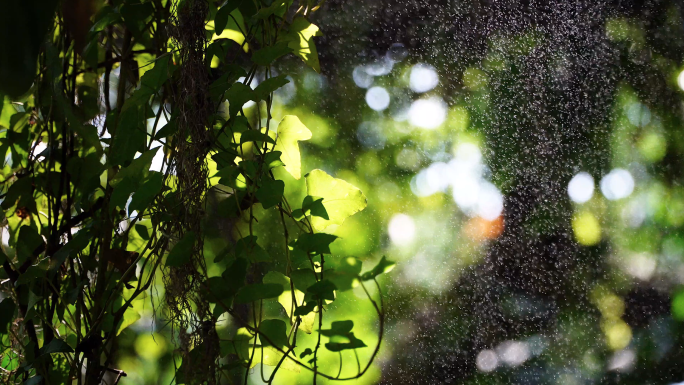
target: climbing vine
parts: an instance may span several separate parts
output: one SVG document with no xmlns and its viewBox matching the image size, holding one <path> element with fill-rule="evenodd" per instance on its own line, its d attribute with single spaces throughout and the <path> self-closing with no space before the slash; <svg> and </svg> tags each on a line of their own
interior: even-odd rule
<svg viewBox="0 0 684 385">
<path fill-rule="evenodd" d="M 291 81 L 286 74 L 278 74 L 275 63 L 293 54 L 314 70 L 320 71 L 314 39 L 321 32 L 307 19 L 321 4 L 283 0 L 228 0 L 223 4 L 205 0 L 112 0 L 99 4 L 84 0 L 64 0 L 60 5 L 10 1 L 14 19 L 3 15 L 5 30 L 23 30 L 22 21 L 29 17 L 36 25 L 25 37 L 0 34 L 22 53 L 23 66 L 7 55 L 0 56 L 0 88 L 4 101 L 0 115 L 0 148 L 4 161 L 1 175 L 3 228 L 0 317 L 2 381 L 27 384 L 118 383 L 127 373 L 115 367 L 117 336 L 141 317 L 134 306 L 144 300 L 153 305 L 155 315 L 170 328 L 174 343 L 175 383 L 245 383 L 256 363 L 262 363 L 262 381 L 272 383 L 280 369 L 311 371 L 313 384 L 320 378 L 343 380 L 363 376 L 378 353 L 383 334 L 384 308 L 377 276 L 392 269 L 393 263 L 383 258 L 378 265 L 363 274 L 359 259 L 332 257 L 329 245 L 337 239 L 333 232 L 348 217 L 366 207 L 366 198 L 359 189 L 318 169 L 305 174 L 306 195 L 301 203 L 286 199 L 286 182 L 303 178 L 299 144 L 315 135 L 293 114 L 274 120 L 272 114 L 274 93 Z M 360 286 L 378 315 L 378 339 L 372 348 L 355 336 L 353 321 L 324 316 L 339 294 Z M 368 363 L 357 362 L 357 375 L 342 378 L 342 350 L 372 349 Z M 281 238 L 279 251 L 267 250 L 260 243 L 264 231 L 258 220 L 271 220 L 280 230 L 266 235 Z M 323 349 L 339 354 L 339 373 L 328 373 L 320 370 Z M 207 234 L 220 234 L 222 252 L 207 254 Z M 310 347 L 297 342 L 301 333 L 316 335 Z M 218 331 L 217 324 L 231 325 L 230 337 Z M 274 367 L 268 377 L 263 374 L 263 364 Z M 163 295 L 153 289 L 163 281 Z M 277 177 L 282 169 L 293 178 Z"/>
</svg>

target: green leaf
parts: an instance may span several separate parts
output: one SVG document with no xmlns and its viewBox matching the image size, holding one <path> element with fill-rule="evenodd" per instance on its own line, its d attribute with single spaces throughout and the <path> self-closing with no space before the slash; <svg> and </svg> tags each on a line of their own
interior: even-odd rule
<svg viewBox="0 0 684 385">
<path fill-rule="evenodd" d="M 242 108 L 244 104 L 251 100 L 257 101 L 258 99 L 257 94 L 248 86 L 242 83 L 234 83 L 226 93 L 226 98 L 229 103 L 229 113 L 231 119 L 235 117 Z"/>
<path fill-rule="evenodd" d="M 312 354 L 313 354 L 313 351 L 309 348 L 307 348 L 299 355 L 300 359 Z"/>
<path fill-rule="evenodd" d="M 136 152 L 144 146 L 147 138 L 146 122 L 146 118 L 144 106 L 135 106 L 137 107 L 127 109 L 121 112 L 116 130 L 111 141 L 111 147 L 108 152 L 109 156 L 108 160 L 111 165 L 123 165 L 132 160 Z"/>
<path fill-rule="evenodd" d="M 178 129 L 177 124 L 177 119 L 174 117 L 172 117 L 169 122 L 160 129 L 155 135 L 155 140 L 160 140 L 158 139 L 166 138 L 176 133 Z"/>
<path fill-rule="evenodd" d="M 282 348 L 289 345 L 286 329 L 286 325 L 284 321 L 277 319 L 268 319 L 262 321 L 258 329 L 260 333 L 267 338 L 261 338 L 261 342 L 263 346 L 274 346 L 278 348 Z"/>
<path fill-rule="evenodd" d="M 287 42 L 282 42 L 276 44 L 272 46 L 268 46 L 259 50 L 255 51 L 252 56 L 252 61 L 256 64 L 262 66 L 269 66 L 277 59 L 282 56 L 292 52 L 294 50 L 289 47 Z"/>
<path fill-rule="evenodd" d="M 44 346 L 40 350 L 41 354 L 45 354 L 45 355 L 57 353 L 70 353 L 74 351 L 67 343 L 62 340 L 58 338 L 54 338 L 50 343 Z"/>
<path fill-rule="evenodd" d="M 67 163 L 67 171 L 70 175 L 72 183 L 83 193 L 88 194 L 98 187 L 100 183 L 99 178 L 105 168 L 103 164 L 100 161 L 101 156 L 96 153 L 91 153 L 82 158 L 78 157 L 74 157 Z"/>
<path fill-rule="evenodd" d="M 241 177 L 241 173 L 239 168 L 235 165 L 230 165 L 217 171 L 218 172 L 212 176 L 220 178 L 219 183 L 229 187 L 238 188 L 244 189 L 244 185 L 240 186 L 235 182 L 239 179 L 244 182 L 244 177 Z M 230 199 L 235 199 L 233 198 L 227 198 Z"/>
<path fill-rule="evenodd" d="M 11 298 L 4 298 L 0 304 L 0 333 L 6 334 L 8 332 L 8 328 L 14 318 L 14 313 L 16 309 L 16 305 Z"/>
<path fill-rule="evenodd" d="M 281 160 L 280 158 L 282 154 L 282 152 L 278 151 L 274 151 L 267 153 L 264 157 L 264 165 L 266 165 L 269 170 L 277 167 L 284 166 L 284 164 Z"/>
<path fill-rule="evenodd" d="M 150 97 L 155 93 L 147 87 L 141 88 L 137 89 L 126 99 L 122 108 L 122 117 L 125 112 L 142 109 L 140 107 L 146 106 L 149 102 Z"/>
<path fill-rule="evenodd" d="M 266 142 L 275 144 L 275 141 L 271 137 L 266 134 L 256 130 L 249 130 L 241 134 L 240 143 L 241 144 L 248 142 Z"/>
<path fill-rule="evenodd" d="M 7 210 L 16 204 L 18 199 L 29 201 L 35 201 L 33 198 L 33 183 L 32 178 L 25 177 L 18 180 L 11 185 L 8 190 L 1 205 L 3 209 Z"/>
<path fill-rule="evenodd" d="M 235 251 L 236 257 L 245 257 L 253 262 L 267 262 L 271 260 L 270 256 L 266 252 L 261 246 L 257 244 L 257 236 L 251 235 L 245 237 L 241 239 L 236 243 Z"/>
<path fill-rule="evenodd" d="M 42 237 L 38 233 L 36 229 L 30 226 L 25 225 L 20 228 L 16 248 L 18 261 L 20 265 L 33 256 L 36 249 L 44 243 Z"/>
<path fill-rule="evenodd" d="M 244 285 L 245 280 L 249 264 L 247 260 L 243 258 L 236 258 L 229 268 L 226 269 L 222 275 L 224 281 L 233 291 L 237 291 L 241 287 Z"/>
<path fill-rule="evenodd" d="M 286 77 L 286 75 L 281 75 L 276 77 L 272 77 L 262 82 L 256 87 L 255 92 L 259 100 L 266 100 L 270 94 L 279 88 L 290 82 Z"/>
<path fill-rule="evenodd" d="M 245 286 L 239 289 L 235 297 L 234 304 L 244 304 L 265 299 L 275 298 L 281 295 L 283 291 L 282 285 L 278 284 L 266 284 L 263 283 L 259 284 L 254 284 Z"/>
<path fill-rule="evenodd" d="M 52 260 L 50 269 L 54 271 L 59 268 L 68 257 L 72 256 L 81 251 L 87 246 L 89 245 L 92 238 L 92 235 L 89 228 L 86 227 L 74 235 L 71 241 L 70 241 L 59 249 L 54 255 L 54 259 Z"/>
<path fill-rule="evenodd" d="M 182 265 L 190 261 L 195 241 L 195 235 L 192 231 L 185 234 L 176 244 L 168 255 L 166 262 L 166 266 L 177 267 Z"/>
<path fill-rule="evenodd" d="M 306 196 L 303 201 L 302 208 L 302 212 L 306 215 L 311 215 L 320 217 L 329 221 L 329 217 L 325 208 L 322 202 L 324 198 L 318 197 Z"/>
<path fill-rule="evenodd" d="M 296 209 L 292 211 L 292 216 L 295 220 L 300 221 L 306 217 L 306 216 L 302 210 L 303 209 Z"/>
<path fill-rule="evenodd" d="M 345 343 L 337 342 L 330 342 L 325 344 L 325 347 L 329 350 L 333 352 L 337 352 L 345 350 L 355 349 L 365 347 L 367 346 L 363 341 L 355 337 L 354 333 L 350 333 L 345 337 L 350 341 Z"/>
<path fill-rule="evenodd" d="M 242 77 L 248 75 L 243 68 L 235 65 L 228 66 L 228 71 L 222 75 L 219 79 L 215 80 L 209 87 L 209 93 L 212 100 L 217 101 L 221 99 L 228 89 L 232 87 L 236 80 Z"/>
<path fill-rule="evenodd" d="M 35 305 L 39 303 L 43 300 L 43 297 L 41 296 L 36 295 L 32 290 L 29 290 L 28 302 L 24 319 L 27 320 L 33 319 L 35 315 L 36 309 L 35 310 Z M 65 295 L 65 299 L 66 301 L 66 297 Z M 70 302 L 68 303 L 72 303 L 74 302 Z"/>
<path fill-rule="evenodd" d="M 117 12 L 110 6 L 104 6 L 99 12 L 95 22 L 90 30 L 91 33 L 95 33 L 103 31 L 106 27 L 114 24 L 122 20 L 121 15 Z"/>
<path fill-rule="evenodd" d="M 262 20 L 267 18 L 272 15 L 276 15 L 282 17 L 285 13 L 293 1 L 291 0 L 286 1 L 282 0 L 276 0 L 271 4 L 267 7 L 261 9 L 251 18 L 255 21 Z M 266 0 L 265 4 L 269 4 L 271 2 Z"/>
<path fill-rule="evenodd" d="M 388 261 L 384 255 L 379 262 L 372 270 L 365 273 L 360 278 L 365 281 L 373 279 L 379 275 L 391 271 L 395 267 L 396 263 L 389 260 Z"/>
<path fill-rule="evenodd" d="M 270 179 L 271 178 L 265 178 L 262 183 L 262 186 L 257 190 L 256 195 L 263 208 L 267 209 L 277 205 L 281 202 L 283 196 L 285 185 L 283 181 Z"/>
<path fill-rule="evenodd" d="M 295 244 L 298 248 L 308 253 L 313 254 L 331 254 L 330 250 L 329 245 L 337 239 L 338 237 L 334 235 L 323 233 L 317 233 L 313 234 L 309 233 L 303 233 L 297 240 Z"/>
<path fill-rule="evenodd" d="M 343 180 L 334 178 L 321 170 L 314 170 L 306 175 L 307 192 L 309 196 L 323 197 L 322 203 L 330 219 L 325 219 L 321 217 L 313 217 L 311 222 L 314 228 L 318 231 L 333 231 L 337 228 L 332 226 L 340 226 L 346 218 L 364 209 L 367 205 L 366 197 L 359 189 Z"/>
<path fill-rule="evenodd" d="M 15 284 L 18 285 L 26 284 L 34 281 L 38 279 L 46 276 L 47 270 L 43 266 L 37 265 L 33 265 L 28 268 L 25 272 L 20 275 Z"/>
<path fill-rule="evenodd" d="M 334 291 L 338 288 L 328 279 L 324 279 L 315 283 L 307 289 L 307 292 L 312 294 L 312 298 L 316 300 L 329 300 L 331 301 L 335 299 Z"/>
<path fill-rule="evenodd" d="M 301 158 L 298 141 L 309 140 L 312 136 L 311 132 L 295 115 L 288 115 L 283 118 L 278 127 L 276 145 L 274 150 L 282 152 L 281 159 L 285 165 L 285 169 L 296 179 L 301 179 Z"/>
<path fill-rule="evenodd" d="M 140 181 L 134 178 L 125 178 L 115 186 L 115 187 L 110 198 L 109 207 L 110 211 L 119 208 L 123 209 L 130 196 L 136 189 Z"/>
<path fill-rule="evenodd" d="M 302 307 L 297 308 L 296 306 L 304 301 L 305 294 L 301 291 L 295 288 L 294 291 L 294 299 L 297 303 L 293 303 L 292 286 L 290 278 L 276 271 L 270 271 L 263 278 L 263 283 L 280 284 L 284 290 L 282 294 L 278 297 L 278 301 L 284 309 L 287 315 L 291 318 L 294 316 L 301 315 L 302 317 L 299 329 L 309 334 L 313 331 L 313 326 L 316 314 L 312 312 L 314 308 L 302 314 L 297 314 L 297 310 L 301 309 Z M 315 306 L 315 302 L 311 303 Z"/>
<path fill-rule="evenodd" d="M 317 305 L 316 301 L 309 301 L 304 305 L 297 308 L 294 313 L 295 316 L 302 316 L 303 320 L 306 317 L 312 316 L 315 317 L 315 313 L 312 313 Z M 311 331 L 306 332 L 311 334 Z"/>
<path fill-rule="evenodd" d="M 46 33 L 54 26 L 55 9 L 58 2 L 54 0 L 42 1 L 33 0 L 23 1 L 2 1 L 2 10 L 0 14 L 0 46 L 2 50 L 0 57 L 0 93 L 5 93 L 14 99 L 29 90 L 37 73 L 36 68 L 39 52 L 44 42 Z"/>
<path fill-rule="evenodd" d="M 148 227 L 142 224 L 136 224 L 134 228 L 138 235 L 144 240 L 149 240 L 150 238 Z"/>
<path fill-rule="evenodd" d="M 217 12 L 214 21 L 215 29 L 215 33 L 220 36 L 227 24 L 230 13 L 238 7 L 245 0 L 226 0 L 221 6 Z"/>
<path fill-rule="evenodd" d="M 207 48 L 205 52 L 205 62 L 208 68 L 210 68 L 214 57 L 218 58 L 219 61 L 224 61 L 229 50 L 232 46 L 238 44 L 234 41 L 229 39 L 221 38 L 213 41 Z"/>
<path fill-rule="evenodd" d="M 212 277 L 206 280 L 206 284 L 208 288 L 207 299 L 210 303 L 216 303 L 220 301 L 224 303 L 234 295 L 234 291 L 232 291 L 230 287 L 223 277 Z"/>
<path fill-rule="evenodd" d="M 317 50 L 313 38 L 315 36 L 322 36 L 322 34 L 317 26 L 311 23 L 303 17 L 300 17 L 293 20 L 292 24 L 290 25 L 289 30 L 284 39 L 288 42 L 288 46 L 292 49 L 294 54 L 301 58 L 306 64 L 317 72 L 320 72 L 320 67 Z"/>
<path fill-rule="evenodd" d="M 150 177 L 134 194 L 128 209 L 129 212 L 136 211 L 140 212 L 148 207 L 152 202 L 154 198 L 161 190 L 163 183 L 163 174 L 159 172 L 153 172 Z"/>
<path fill-rule="evenodd" d="M 151 70 L 145 72 L 141 79 L 141 88 L 144 87 L 148 88 L 151 93 L 156 93 L 168 79 L 171 71 L 175 68 L 172 66 L 169 72 L 169 65 L 170 55 L 165 56 L 161 56 L 156 59 L 154 66 Z"/>
<path fill-rule="evenodd" d="M 141 315 L 131 307 L 128 307 L 125 311 L 118 327 L 116 331 L 117 336 L 125 329 L 130 326 L 134 323 L 141 318 Z"/>
<path fill-rule="evenodd" d="M 140 182 L 146 179 L 150 173 L 150 168 L 154 157 L 160 147 L 157 147 L 144 152 L 137 158 L 131 161 L 130 165 L 122 169 L 111 179 L 110 184 L 116 186 L 122 179 L 128 178 Z"/>
<path fill-rule="evenodd" d="M 154 8 L 151 2 L 147 2 L 143 3 L 126 3 L 120 7 L 120 12 L 125 24 L 131 31 L 136 38 L 140 37 L 144 27 L 146 19 L 150 17 L 154 11 Z"/>
<path fill-rule="evenodd" d="M 356 258 L 352 257 L 344 257 L 337 260 L 333 259 L 332 263 L 334 267 L 333 271 L 330 273 L 326 273 L 326 278 L 331 280 L 335 284 L 339 291 L 343 291 L 351 289 L 358 284 L 357 280 L 362 268 L 362 262 Z M 326 266 L 328 265 L 328 261 L 326 259 Z"/>
<path fill-rule="evenodd" d="M 335 321 L 331 323 L 330 329 L 323 329 L 318 331 L 323 335 L 327 337 L 340 336 L 348 336 L 352 329 L 354 325 L 353 321 L 349 320 L 343 321 Z"/>
</svg>

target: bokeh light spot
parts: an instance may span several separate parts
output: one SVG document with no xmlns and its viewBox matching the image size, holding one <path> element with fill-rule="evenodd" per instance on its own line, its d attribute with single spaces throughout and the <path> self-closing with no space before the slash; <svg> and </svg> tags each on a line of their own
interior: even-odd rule
<svg viewBox="0 0 684 385">
<path fill-rule="evenodd" d="M 426 64 L 420 63 L 413 66 L 410 73 L 409 84 L 411 90 L 417 93 L 423 93 L 431 90 L 436 87 L 439 82 L 439 78 L 435 68 Z"/>
<path fill-rule="evenodd" d="M 381 111 L 386 109 L 389 105 L 390 101 L 390 96 L 386 89 L 382 87 L 376 86 L 369 89 L 366 94 L 365 99 L 370 108 L 377 111 Z"/>
<path fill-rule="evenodd" d="M 478 369 L 483 372 L 490 372 L 496 369 L 498 365 L 498 358 L 495 352 L 489 349 L 486 349 L 479 352 L 476 359 L 476 365 Z"/>
<path fill-rule="evenodd" d="M 572 178 L 568 185 L 568 193 L 571 200 L 576 203 L 584 203 L 591 199 L 593 195 L 594 189 L 594 181 L 593 177 L 589 174 L 585 172 L 580 172 Z"/>
<path fill-rule="evenodd" d="M 401 214 L 395 214 L 391 219 L 388 226 L 388 232 L 390 239 L 395 245 L 402 246 L 406 246 L 413 242 L 415 237 L 416 229 L 414 221 L 409 215 L 399 213 Z"/>
<path fill-rule="evenodd" d="M 415 126 L 426 129 L 435 129 L 444 123 L 447 113 L 447 106 L 441 98 L 436 97 L 432 97 L 427 99 L 421 99 L 417 100 L 412 103 L 408 113 L 410 123 Z"/>
<path fill-rule="evenodd" d="M 610 200 L 616 200 L 625 198 L 633 192 L 634 186 L 634 180 L 631 174 L 627 170 L 616 168 L 602 178 L 600 185 L 603 195 Z"/>
<path fill-rule="evenodd" d="M 363 88 L 367 88 L 372 85 L 374 80 L 373 76 L 369 74 L 363 66 L 356 66 L 353 71 L 352 75 L 354 82 L 358 87 Z"/>
<path fill-rule="evenodd" d="M 581 244 L 587 246 L 596 245 L 601 239 L 601 227 L 596 217 L 590 211 L 582 211 L 574 216 L 572 220 L 572 226 L 576 240 Z"/>
</svg>

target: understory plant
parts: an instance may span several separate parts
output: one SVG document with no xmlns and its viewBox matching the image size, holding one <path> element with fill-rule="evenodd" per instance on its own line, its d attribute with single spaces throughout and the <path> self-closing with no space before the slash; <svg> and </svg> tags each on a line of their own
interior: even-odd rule
<svg viewBox="0 0 684 385">
<path fill-rule="evenodd" d="M 32 384 L 115 384 L 128 374 L 116 367 L 117 336 L 140 319 L 139 306 L 152 306 L 155 319 L 169 329 L 174 349 L 175 383 L 245 383 L 259 362 L 263 382 L 272 383 L 280 369 L 310 371 L 314 385 L 319 379 L 341 380 L 363 376 L 376 356 L 382 339 L 385 312 L 377 276 L 394 267 L 386 258 L 364 274 L 358 258 L 331 256 L 330 245 L 336 239 L 334 231 L 348 217 L 366 207 L 366 198 L 359 189 L 318 169 L 305 174 L 306 194 L 301 202 L 286 199 L 286 184 L 303 178 L 299 144 L 313 134 L 294 114 L 272 119 L 274 93 L 292 80 L 275 65 L 293 55 L 315 70 L 320 71 L 314 37 L 321 33 L 307 18 L 321 5 L 304 0 L 293 5 L 291 0 L 227 0 L 224 4 L 206 0 L 133 0 L 40 2 L 11 0 L 1 18 L 0 93 L 2 220 L 0 329 L 2 382 Z M 360 286 L 378 315 L 378 341 L 370 347 L 355 335 L 353 320 L 329 319 L 324 315 L 338 295 Z M 353 376 L 341 377 L 344 351 L 353 351 L 358 369 Z M 322 359 L 339 359 L 339 373 L 321 372 Z M 280 238 L 278 251 L 262 246 L 261 237 Z M 371 349 L 368 362 L 360 362 L 356 349 Z M 301 333 L 314 335 L 311 345 L 299 343 Z M 274 367 L 265 377 L 263 365 Z"/>
</svg>

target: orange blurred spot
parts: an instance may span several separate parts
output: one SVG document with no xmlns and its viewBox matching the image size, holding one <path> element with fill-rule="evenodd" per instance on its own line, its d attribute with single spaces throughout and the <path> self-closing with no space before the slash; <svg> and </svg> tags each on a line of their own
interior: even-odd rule
<svg viewBox="0 0 684 385">
<path fill-rule="evenodd" d="M 504 229 L 504 221 L 503 216 L 500 216 L 491 221 L 478 217 L 471 218 L 465 225 L 463 229 L 465 235 L 474 240 L 480 242 L 489 239 L 494 239 L 501 235 Z"/>
</svg>

